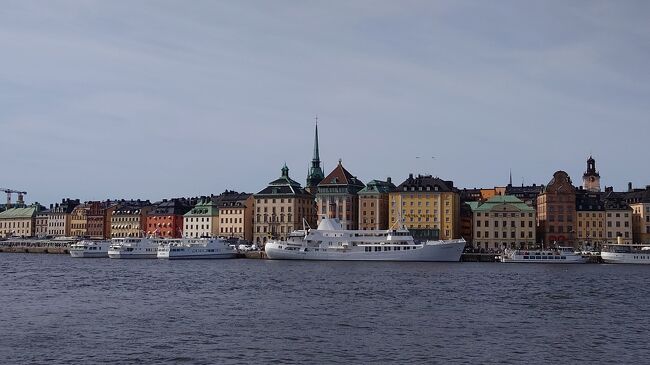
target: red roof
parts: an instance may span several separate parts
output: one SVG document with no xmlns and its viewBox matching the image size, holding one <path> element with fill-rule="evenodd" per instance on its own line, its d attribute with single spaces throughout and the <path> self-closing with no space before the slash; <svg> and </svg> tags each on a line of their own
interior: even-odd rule
<svg viewBox="0 0 650 365">
<path fill-rule="evenodd" d="M 343 167 L 340 160 L 339 163 L 334 170 L 321 181 L 317 186 L 340 185 L 347 185 L 364 186 L 364 184 Z"/>
</svg>

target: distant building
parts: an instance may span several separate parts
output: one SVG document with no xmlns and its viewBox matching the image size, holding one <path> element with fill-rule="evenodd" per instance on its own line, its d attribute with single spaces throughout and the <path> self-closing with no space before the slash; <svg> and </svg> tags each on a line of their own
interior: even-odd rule
<svg viewBox="0 0 650 365">
<path fill-rule="evenodd" d="M 107 209 L 113 204 L 109 201 L 91 201 L 86 203 L 88 206 L 86 230 L 86 235 L 92 239 L 101 239 L 110 238 L 110 234 L 106 230 L 106 218 Z"/>
<path fill-rule="evenodd" d="M 563 171 L 556 171 L 549 183 L 543 190 L 537 199 L 537 217 L 538 221 L 539 237 L 544 244 L 551 245 L 555 243 L 559 245 L 568 244 L 573 244 L 575 240 L 576 193 L 576 190 L 568 174 Z"/>
<path fill-rule="evenodd" d="M 184 225 L 183 236 L 188 237 L 198 238 L 201 237 L 217 237 L 219 234 L 219 209 L 216 203 L 209 197 L 201 197 L 194 207 L 184 215 Z"/>
<path fill-rule="evenodd" d="M 45 209 L 36 213 L 35 222 L 35 232 L 34 236 L 42 238 L 48 236 L 48 221 L 50 214 L 50 210 Z"/>
<path fill-rule="evenodd" d="M 16 207 L 7 209 L 0 213 L 0 237 L 7 237 L 16 236 L 23 237 L 31 237 L 35 235 L 35 218 L 38 212 L 40 212 L 44 208 L 37 203 L 24 207 Z"/>
<path fill-rule="evenodd" d="M 154 205 L 147 215 L 146 220 L 146 229 L 147 235 L 166 238 L 179 238 L 183 237 L 183 232 L 184 216 L 196 202 L 183 198 L 175 198 L 177 199 L 164 200 Z"/>
<path fill-rule="evenodd" d="M 340 159 L 338 164 L 331 173 L 318 184 L 318 190 L 316 197 L 318 220 L 318 224 L 322 219 L 329 218 L 338 218 L 342 225 L 343 229 L 352 230 L 358 229 L 359 201 L 358 192 L 365 187 L 364 183 L 343 167 Z"/>
<path fill-rule="evenodd" d="M 633 237 L 634 243 L 645 244 L 650 244 L 650 185 L 646 186 L 645 189 L 632 189 L 632 184 L 629 182 L 628 192 L 622 195 L 632 209 L 633 219 L 632 223 L 633 227 Z"/>
<path fill-rule="evenodd" d="M 605 227 L 605 207 L 600 193 L 581 188 L 576 191 L 576 239 L 577 243 L 585 247 L 600 247 L 605 241 L 606 234 Z"/>
<path fill-rule="evenodd" d="M 484 202 L 475 202 L 469 203 L 473 214 L 473 231 L 472 244 L 475 248 L 496 250 L 508 248 L 522 248 L 534 245 L 536 241 L 536 211 L 517 197 L 505 195 L 497 195 Z"/>
<path fill-rule="evenodd" d="M 88 213 L 90 209 L 89 204 L 84 203 L 78 205 L 72 210 L 70 220 L 70 236 L 77 237 L 83 237 L 87 236 L 87 231 Z"/>
<path fill-rule="evenodd" d="M 537 203 L 537 197 L 541 194 L 544 189 L 544 185 L 536 185 L 536 184 L 525 186 L 523 184 L 520 186 L 514 186 L 510 183 L 505 189 L 505 195 L 509 195 L 514 196 L 521 200 L 526 204 L 536 209 Z"/>
<path fill-rule="evenodd" d="M 300 184 L 289 177 L 289 170 L 285 163 L 281 171 L 281 176 L 269 183 L 267 187 L 254 195 L 255 207 L 253 219 L 254 228 L 253 237 L 254 242 L 260 245 L 266 243 L 268 239 L 286 239 L 290 232 L 303 228 L 303 219 L 310 227 L 315 227 L 316 221 L 314 196 L 302 188 Z"/>
<path fill-rule="evenodd" d="M 314 149 L 311 164 L 306 181 L 305 190 L 314 196 L 316 194 L 318 189 L 318 185 L 324 178 L 324 173 L 321 167 L 321 162 L 319 156 L 319 146 L 318 129 L 318 125 L 316 124 L 315 130 Z"/>
<path fill-rule="evenodd" d="M 446 181 L 430 175 L 419 175 L 415 177 L 410 173 L 408 178 L 398 186 L 396 190 L 390 193 L 389 200 L 390 208 L 389 217 L 391 226 L 401 218 L 404 224 L 412 233 L 416 237 L 426 239 L 452 239 L 460 237 L 460 197 L 453 185 L 453 181 Z"/>
<path fill-rule="evenodd" d="M 603 194 L 603 199 L 606 216 L 605 220 L 606 230 L 606 242 L 609 244 L 613 244 L 618 242 L 619 237 L 621 238 L 623 243 L 629 244 L 633 243 L 634 238 L 633 234 L 634 216 L 634 209 L 625 201 L 624 194 L 618 193 L 612 191 L 608 191 Z"/>
<path fill-rule="evenodd" d="M 370 181 L 363 189 L 358 192 L 359 202 L 359 219 L 358 228 L 361 230 L 385 230 L 389 229 L 389 193 L 395 191 L 396 187 L 389 176 L 386 181 L 376 180 Z"/>
<path fill-rule="evenodd" d="M 253 211 L 254 199 L 252 194 L 235 192 L 228 190 L 218 196 L 212 197 L 219 209 L 219 236 L 231 238 L 236 238 L 249 241 L 252 241 L 253 225 Z"/>
<path fill-rule="evenodd" d="M 596 170 L 595 161 L 591 155 L 587 161 L 587 168 L 583 176 L 583 188 L 588 191 L 593 192 L 601 192 L 600 181 L 600 177 L 599 172 Z"/>
<path fill-rule="evenodd" d="M 141 237 L 146 235 L 146 221 L 148 213 L 154 208 L 149 201 L 132 200 L 130 201 L 120 201 L 111 215 L 111 238 L 136 237 Z"/>
<path fill-rule="evenodd" d="M 50 214 L 48 217 L 48 225 L 47 236 L 71 236 L 71 224 L 72 212 L 75 207 L 80 204 L 79 199 L 62 199 L 61 203 L 50 205 Z"/>
</svg>

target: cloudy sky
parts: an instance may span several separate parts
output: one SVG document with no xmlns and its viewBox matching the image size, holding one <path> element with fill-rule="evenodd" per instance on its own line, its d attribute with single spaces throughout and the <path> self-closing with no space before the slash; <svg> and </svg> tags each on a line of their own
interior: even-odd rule
<svg viewBox="0 0 650 365">
<path fill-rule="evenodd" d="M 649 154 L 650 150 L 650 2 L 646 1 L 308 1 L 17 1 L 4 1 L 0 11 L 0 155 L 3 159 L 0 186 L 28 190 L 27 200 L 51 203 L 68 196 L 84 200 L 127 197 L 155 199 L 216 193 L 229 189 L 257 192 L 279 175 L 285 161 L 292 177 L 303 184 L 312 152 L 314 116 L 319 118 L 321 156 L 327 174 L 342 157 L 344 166 L 363 181 L 390 176 L 399 183 L 410 173 L 432 173 L 463 187 L 489 187 L 506 184 L 510 168 L 515 183 L 547 183 L 555 170 L 566 170 L 578 185 L 589 154 L 593 152 L 604 184 L 622 190 L 630 180 L 636 185 L 650 184 Z"/>
</svg>

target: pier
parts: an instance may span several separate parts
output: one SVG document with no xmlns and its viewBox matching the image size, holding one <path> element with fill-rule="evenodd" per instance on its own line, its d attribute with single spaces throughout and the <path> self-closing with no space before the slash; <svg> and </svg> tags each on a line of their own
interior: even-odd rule
<svg viewBox="0 0 650 365">
<path fill-rule="evenodd" d="M 19 239 L 11 240 L 0 241 L 0 252 L 15 253 L 31 253 L 68 254 L 70 245 L 75 241 L 47 240 L 39 240 L 35 239 L 31 240 L 27 239 Z"/>
</svg>

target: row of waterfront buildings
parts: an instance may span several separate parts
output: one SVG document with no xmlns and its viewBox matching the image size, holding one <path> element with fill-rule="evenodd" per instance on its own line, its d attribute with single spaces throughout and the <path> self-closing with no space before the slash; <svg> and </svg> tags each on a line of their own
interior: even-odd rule
<svg viewBox="0 0 650 365">
<path fill-rule="evenodd" d="M 291 231 L 307 226 L 315 227 L 322 218 L 337 217 L 345 229 L 382 230 L 406 226 L 416 237 L 430 239 L 450 239 L 464 237 L 475 249 L 497 249 L 526 246 L 538 243 L 596 247 L 621 240 L 626 243 L 650 243 L 650 186 L 635 190 L 630 183 L 626 192 L 616 192 L 610 187 L 601 190 L 600 177 L 593 158 L 589 157 L 581 186 L 575 186 L 566 171 L 557 171 L 547 185 L 513 186 L 512 181 L 506 186 L 480 189 L 459 189 L 450 181 L 427 175 L 410 175 L 396 186 L 390 178 L 364 183 L 345 168 L 341 162 L 325 177 L 319 157 L 318 131 L 316 127 L 313 155 L 305 186 L 290 178 L 287 165 L 282 167 L 280 176 L 256 194 L 227 191 L 221 194 L 201 197 L 167 199 L 154 203 L 142 200 L 114 200 L 81 202 L 75 199 L 65 199 L 47 208 L 37 204 L 8 207 L 0 214 L 0 236 L 41 237 L 73 236 L 97 239 L 146 235 L 166 237 L 181 237 L 222 236 L 250 241 L 261 245 L 273 238 L 285 239 Z"/>
</svg>

